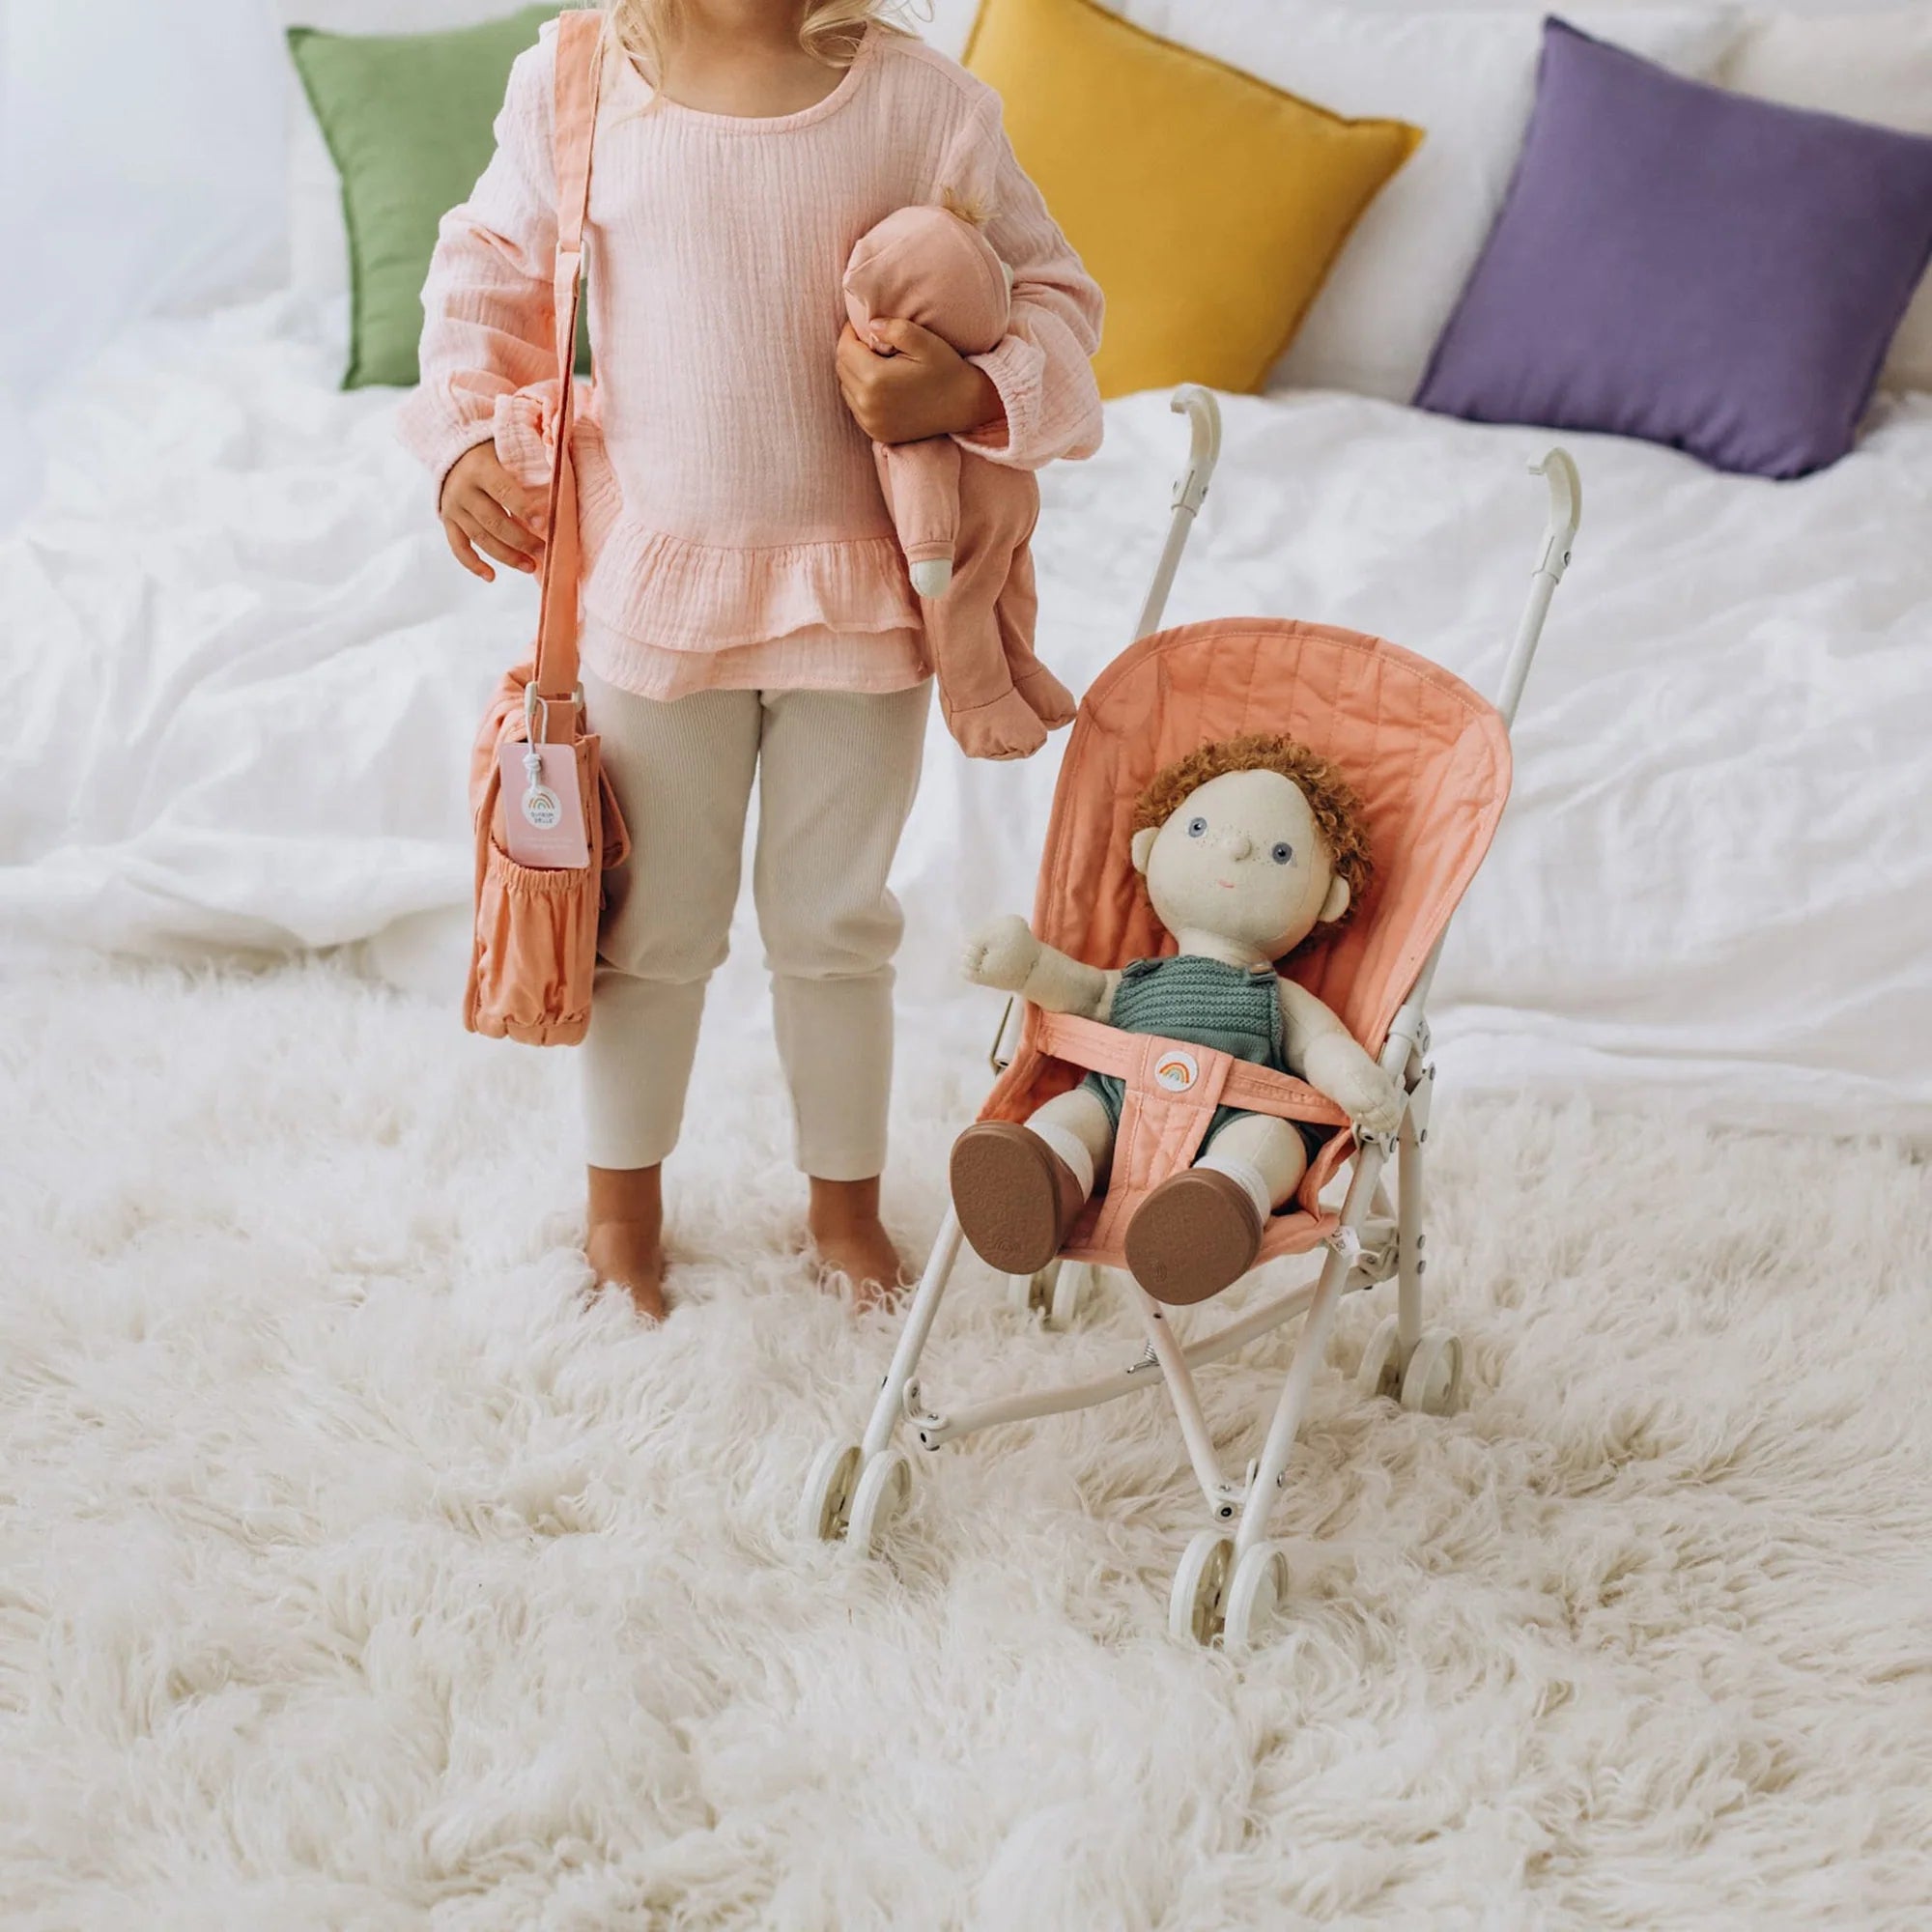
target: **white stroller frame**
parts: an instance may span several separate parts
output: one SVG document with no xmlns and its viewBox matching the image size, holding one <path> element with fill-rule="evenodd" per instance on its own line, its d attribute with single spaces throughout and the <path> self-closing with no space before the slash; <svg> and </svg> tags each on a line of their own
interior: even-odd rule
<svg viewBox="0 0 1932 1932">
<path fill-rule="evenodd" d="M 1160 1384 L 1166 1386 L 1213 1525 L 1197 1532 L 1183 1554 L 1171 1591 L 1169 1626 L 1175 1636 L 1242 1648 L 1262 1637 L 1288 1593 L 1287 1554 L 1264 1535 L 1343 1294 L 1397 1279 L 1397 1310 L 1378 1326 L 1357 1378 L 1364 1392 L 1392 1397 L 1412 1412 L 1448 1413 L 1460 1396 L 1463 1350 L 1452 1331 L 1423 1327 L 1423 1162 L 1434 1079 L 1425 1006 L 1442 945 L 1438 938 L 1390 1026 L 1379 1063 L 1405 1089 L 1406 1108 L 1395 1135 L 1357 1137 L 1352 1175 L 1320 1273 L 1267 1304 L 1183 1345 L 1169 1308 L 1138 1292 L 1150 1341 L 1143 1354 L 1116 1375 L 949 1410 L 927 1407 L 916 1374 L 963 1239 L 956 1212 L 948 1208 L 862 1439 L 826 1443 L 812 1464 L 803 1501 L 801 1529 L 809 1539 L 844 1540 L 864 1554 L 874 1555 L 911 1495 L 911 1461 L 892 1440 L 903 1418 L 927 1451 L 986 1428 L 1092 1406 Z M 1223 1476 L 1191 1371 L 1235 1351 L 1299 1314 L 1306 1316 L 1261 1450 L 1240 1483 Z M 1548 519 L 1496 704 L 1506 728 L 1512 724 L 1555 588 L 1564 574 L 1580 516 L 1579 475 L 1568 452 L 1554 447 L 1530 468 L 1548 483 Z M 1136 640 L 1158 629 L 1172 582 L 1219 454 L 1220 418 L 1213 394 L 1191 384 L 1176 391 L 1170 407 L 1191 418 L 1191 454 L 1174 492 L 1169 532 L 1135 631 Z M 1050 1327 L 1069 1321 L 1085 1264 L 1056 1260 L 1035 1276 L 1010 1278 L 1016 1305 L 1038 1308 Z M 1397 1147 L 1401 1152 L 1393 1215 L 1381 1176 Z M 992 1055 L 995 1070 L 1013 1005 L 1009 1001 Z"/>
</svg>

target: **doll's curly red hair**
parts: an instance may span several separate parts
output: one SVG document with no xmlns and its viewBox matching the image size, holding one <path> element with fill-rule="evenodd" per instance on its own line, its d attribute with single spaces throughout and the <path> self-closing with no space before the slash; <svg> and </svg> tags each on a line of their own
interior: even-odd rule
<svg viewBox="0 0 1932 1932">
<path fill-rule="evenodd" d="M 1276 734 L 1251 734 L 1208 744 L 1157 771 L 1136 799 L 1131 829 L 1135 832 L 1162 826 L 1195 789 L 1223 775 L 1249 770 L 1270 770 L 1292 781 L 1304 795 L 1336 872 L 1349 886 L 1350 903 L 1340 919 L 1317 929 L 1317 935 L 1329 935 L 1346 923 L 1364 900 L 1374 877 L 1363 809 L 1356 793 L 1331 762 L 1296 741 Z"/>
</svg>

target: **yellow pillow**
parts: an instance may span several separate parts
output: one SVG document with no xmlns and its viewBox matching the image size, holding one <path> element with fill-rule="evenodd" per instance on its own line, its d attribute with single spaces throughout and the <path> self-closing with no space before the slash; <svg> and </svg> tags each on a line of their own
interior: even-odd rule
<svg viewBox="0 0 1932 1932">
<path fill-rule="evenodd" d="M 1002 95 L 1006 127 L 1018 158 L 1106 297 L 1106 322 L 1094 367 L 1103 396 L 1192 380 L 1230 391 L 1254 391 L 1290 342 L 1358 218 L 1423 137 L 1400 120 L 1348 120 L 1214 60 L 1157 38 L 1089 0 L 984 0 L 966 49 L 965 64 Z"/>
</svg>

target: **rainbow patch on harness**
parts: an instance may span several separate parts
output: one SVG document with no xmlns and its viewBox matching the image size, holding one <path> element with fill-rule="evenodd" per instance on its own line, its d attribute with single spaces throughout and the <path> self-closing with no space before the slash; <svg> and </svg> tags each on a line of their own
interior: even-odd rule
<svg viewBox="0 0 1932 1932">
<path fill-rule="evenodd" d="M 1170 1093 L 1184 1093 L 1192 1089 L 1200 1078 L 1200 1065 L 1193 1055 L 1179 1049 L 1172 1049 L 1161 1054 L 1154 1064 L 1153 1078 L 1156 1085 Z"/>
</svg>

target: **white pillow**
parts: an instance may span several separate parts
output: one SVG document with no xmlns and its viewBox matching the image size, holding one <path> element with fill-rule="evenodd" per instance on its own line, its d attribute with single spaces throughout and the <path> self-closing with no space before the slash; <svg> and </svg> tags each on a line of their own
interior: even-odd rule
<svg viewBox="0 0 1932 1932">
<path fill-rule="evenodd" d="M 337 295 L 349 287 L 348 253 L 339 178 L 292 62 L 287 60 L 287 179 L 290 278 L 293 288 L 309 294 Z M 281 0 L 277 9 L 282 26 L 301 25 L 341 34 L 402 34 L 441 31 L 502 17 L 520 9 L 517 0 Z"/>
<path fill-rule="evenodd" d="M 1787 104 L 1825 111 L 1916 134 L 1932 135 L 1932 9 L 1900 9 L 1816 18 L 1777 14 L 1747 27 L 1720 73 L 1725 84 L 1739 91 Z M 1932 389 L 1932 273 L 1927 273 L 1894 338 L 1880 382 L 1889 387 Z"/>
<path fill-rule="evenodd" d="M 1126 0 L 1117 10 L 1147 29 L 1216 57 L 1342 115 L 1402 118 L 1425 129 L 1425 140 L 1366 212 L 1268 387 L 1335 387 L 1408 401 L 1420 383 L 1430 353 L 1470 272 L 1508 188 L 1532 104 L 1543 26 L 1539 13 L 1505 9 L 1384 11 L 1293 0 Z M 1740 21 L 1726 6 L 1566 8 L 1563 14 L 1583 30 L 1694 78 L 1712 75 L 1738 34 Z"/>
</svg>

